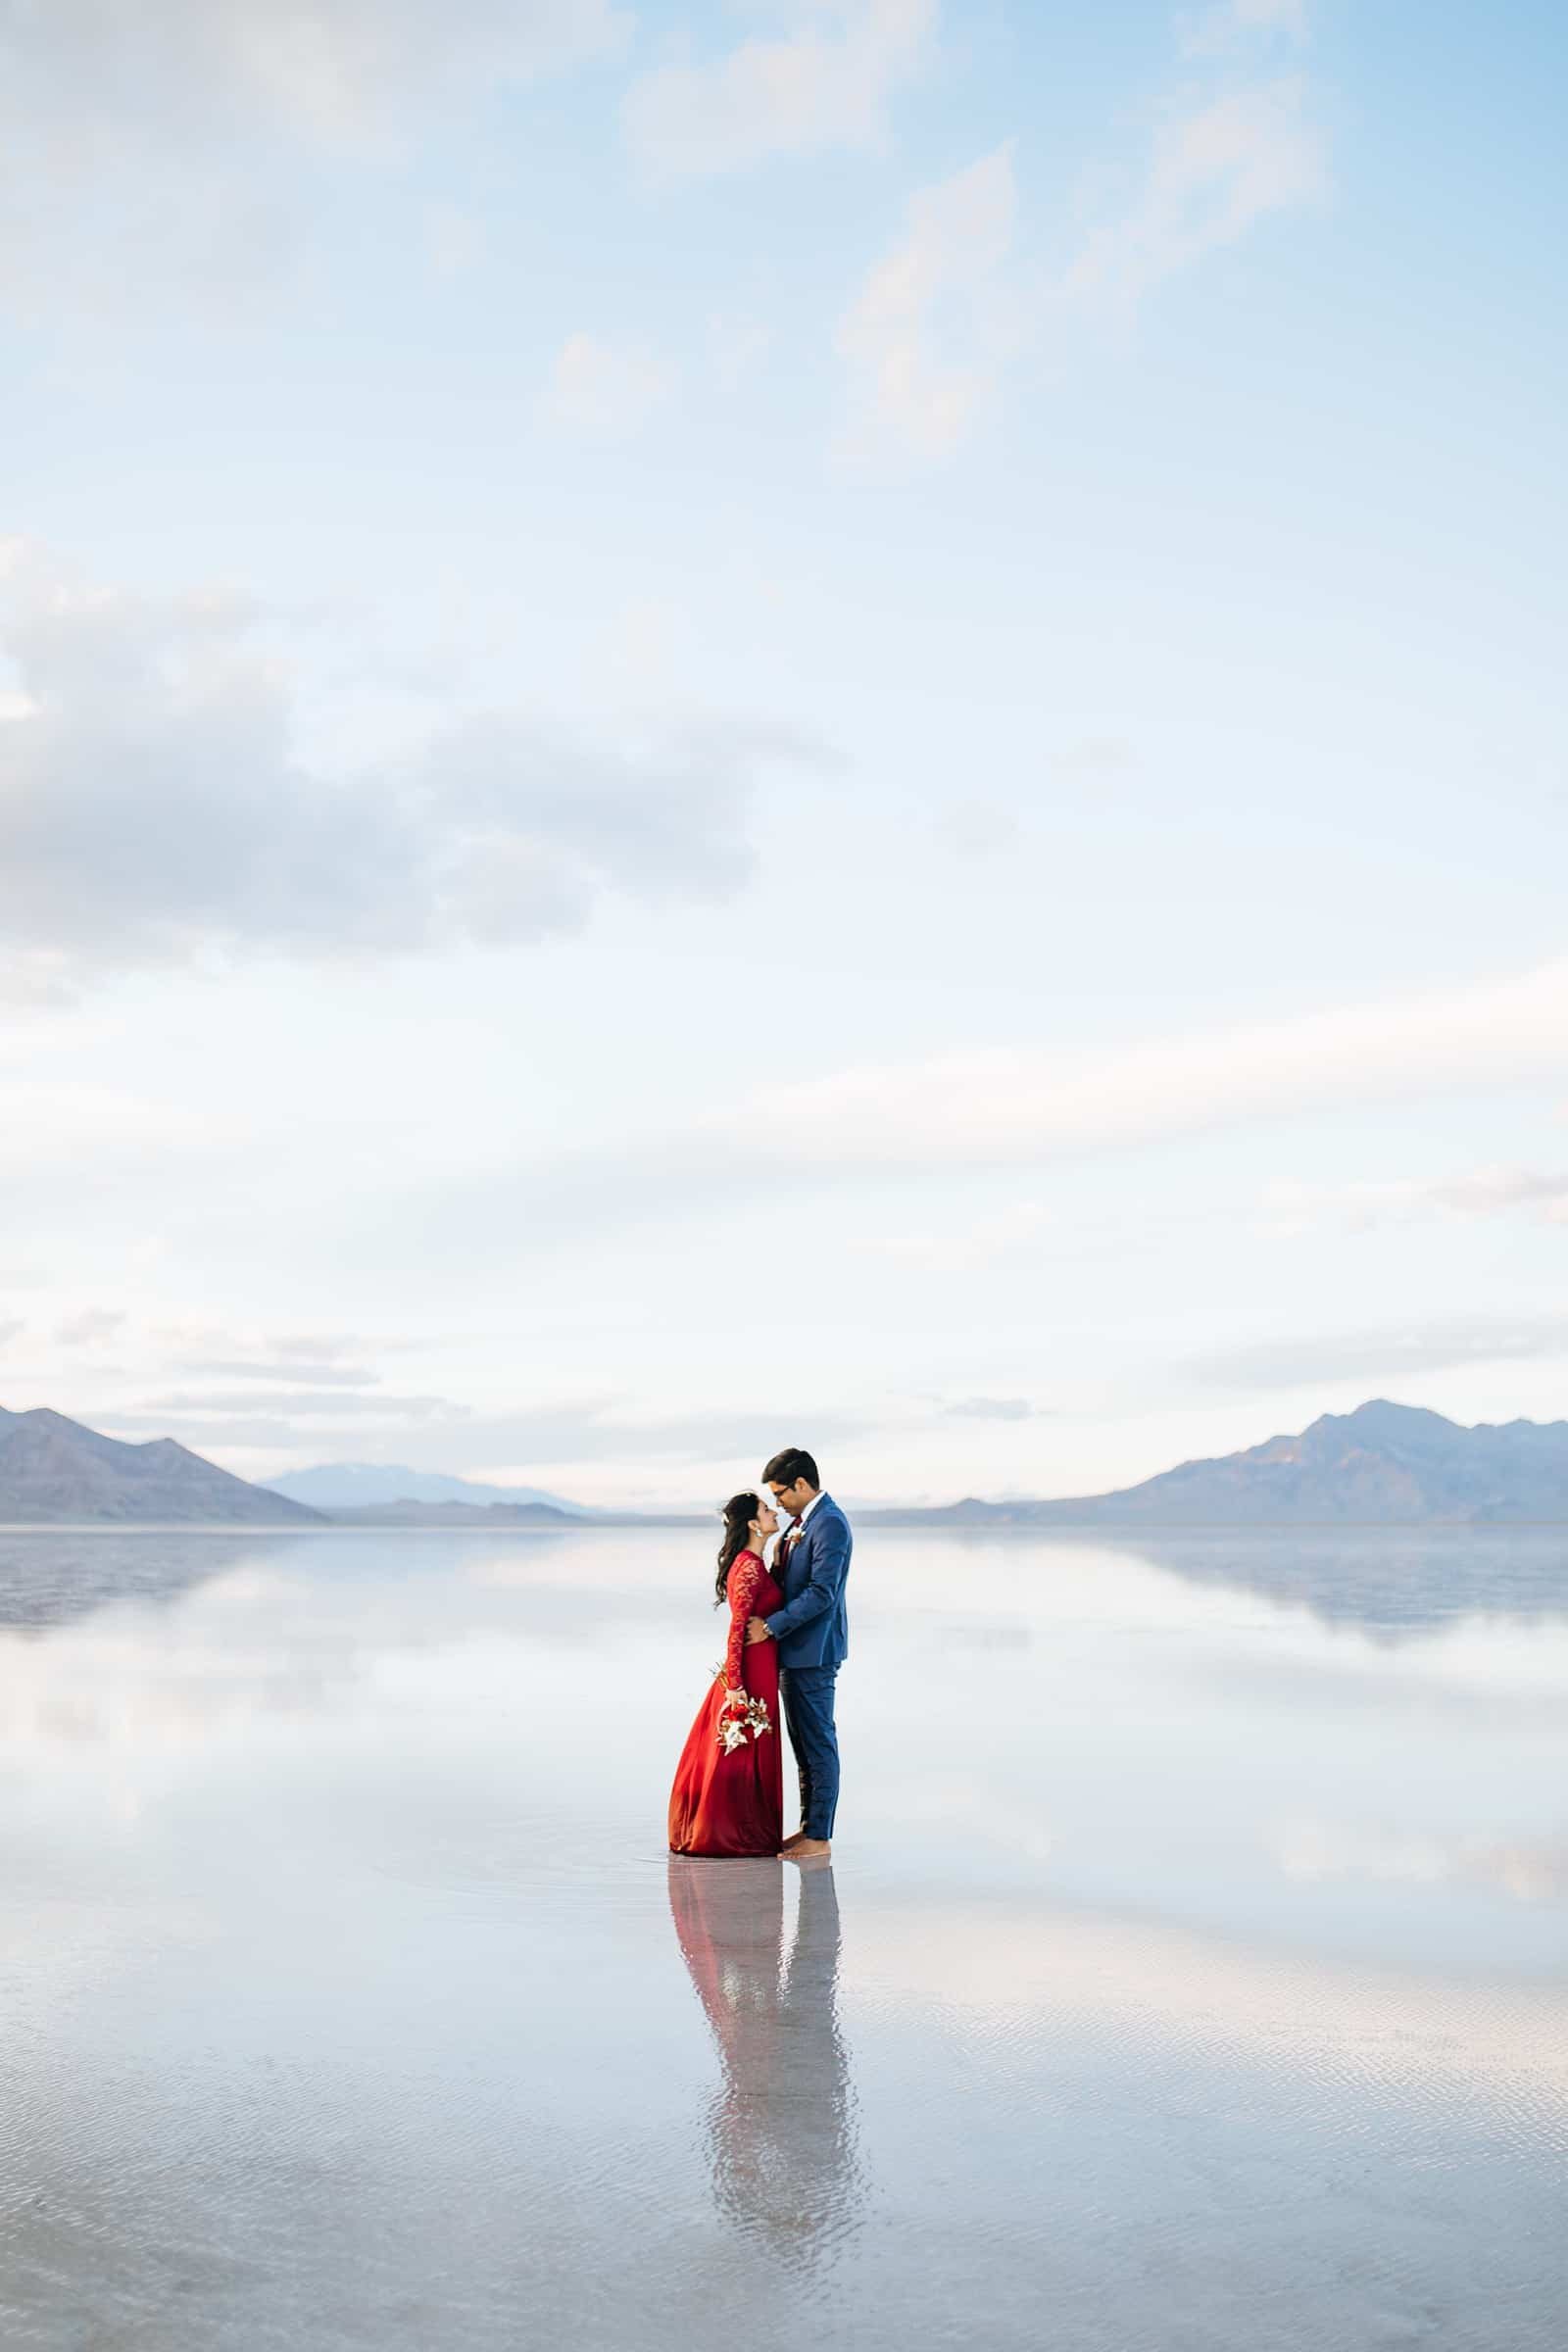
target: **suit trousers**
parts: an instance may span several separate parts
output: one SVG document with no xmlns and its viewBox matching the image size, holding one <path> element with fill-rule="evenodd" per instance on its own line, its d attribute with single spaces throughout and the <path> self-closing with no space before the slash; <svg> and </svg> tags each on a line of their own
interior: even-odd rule
<svg viewBox="0 0 1568 2352">
<path fill-rule="evenodd" d="M 781 1668 L 780 1681 L 783 1710 L 800 1776 L 802 1827 L 809 1838 L 825 1840 L 831 1838 L 839 1794 L 840 1765 L 835 1723 L 836 1666 Z"/>
</svg>

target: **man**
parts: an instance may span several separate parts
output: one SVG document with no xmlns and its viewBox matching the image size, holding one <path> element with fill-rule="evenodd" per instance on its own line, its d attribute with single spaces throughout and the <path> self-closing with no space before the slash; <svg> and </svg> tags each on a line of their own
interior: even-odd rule
<svg viewBox="0 0 1568 2352">
<path fill-rule="evenodd" d="M 769 1617 L 749 1620 L 748 1642 L 773 1639 L 778 1644 L 783 1710 L 800 1774 L 802 1823 L 785 1841 L 781 1856 L 799 1862 L 828 1860 L 841 1776 L 834 1716 L 836 1675 L 849 1650 L 845 1588 L 854 1540 L 846 1516 L 821 1489 L 816 1462 L 805 1449 L 790 1447 L 774 1455 L 761 1474 L 776 1502 L 793 1519 L 777 1549 L 772 1571 L 785 1595 L 784 1605 Z"/>
</svg>

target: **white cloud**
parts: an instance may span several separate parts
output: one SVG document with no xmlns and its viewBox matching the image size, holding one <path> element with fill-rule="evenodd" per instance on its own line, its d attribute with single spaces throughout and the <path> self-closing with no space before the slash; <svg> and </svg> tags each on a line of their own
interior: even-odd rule
<svg viewBox="0 0 1568 2352">
<path fill-rule="evenodd" d="M 436 276 L 449 279 L 463 275 L 477 266 L 483 256 L 485 239 L 482 225 L 469 212 L 448 202 L 432 206 L 425 216 L 422 234 L 422 251 Z"/>
<path fill-rule="evenodd" d="M 939 457 L 959 442 L 985 408 L 1014 338 L 1016 321 L 1004 271 L 1012 243 L 1016 205 L 1010 142 L 910 199 L 906 233 L 892 252 L 873 268 L 838 330 L 837 347 L 849 374 L 851 413 L 847 451 L 856 457 L 887 452 L 920 458 Z"/>
<path fill-rule="evenodd" d="M 1128 302 L 1244 235 L 1264 218 L 1316 199 L 1328 185 L 1323 138 L 1308 118 L 1305 80 L 1292 74 L 1255 87 L 1226 92 L 1165 123 L 1155 137 L 1140 190 L 1125 213 L 1091 234 L 1064 275 L 1063 290 L 1069 298 L 1107 298 Z"/>
<path fill-rule="evenodd" d="M 1328 180 L 1325 142 L 1309 115 L 1307 82 L 1296 74 L 1218 90 L 1211 72 L 1205 95 L 1187 91 L 1172 105 L 1122 207 L 1085 236 L 1044 299 L 1026 298 L 1012 280 L 1016 207 L 1011 143 L 911 199 L 906 236 L 872 270 L 838 329 L 837 346 L 851 385 L 850 455 L 888 453 L 929 459 L 945 455 L 970 431 L 1025 339 L 1044 331 L 1054 310 L 1059 338 L 1087 303 L 1132 305 L 1151 289 L 1244 236 L 1260 220 L 1319 198 Z M 1260 38 L 1299 31 L 1299 11 L 1286 0 L 1233 0 L 1190 30 L 1189 49 L 1256 48 Z"/>
<path fill-rule="evenodd" d="M 1272 37 L 1297 45 L 1305 40 L 1307 31 L 1305 0 L 1223 0 L 1223 4 L 1206 10 L 1181 24 L 1182 46 L 1191 55 L 1222 54 Z"/>
<path fill-rule="evenodd" d="M 1568 1067 L 1568 959 L 1503 981 L 1275 1021 L 1242 1024 L 1208 1035 L 1095 1049 L 998 1049 L 951 1054 L 904 1065 L 864 1068 L 771 1091 L 769 1101 L 782 1132 L 770 1151 L 834 1165 L 1013 1164 L 1062 1152 L 1100 1149 L 1345 1104 L 1560 1078 Z"/>
<path fill-rule="evenodd" d="M 1042 1165 L 1057 1159 L 1130 1152 L 1149 1144 L 1350 1108 L 1510 1088 L 1526 1082 L 1559 1085 L 1568 1069 L 1568 959 L 1502 981 L 1213 1031 L 1100 1046 L 979 1048 L 892 1064 L 855 1065 L 815 1080 L 776 1083 L 666 1128 L 626 1131 L 612 1144 L 511 1164 L 431 1203 L 425 1191 L 409 1198 L 423 1234 L 462 1237 L 471 1220 L 503 1213 L 561 1247 L 570 1238 L 807 1200 L 808 1196 Z M 1031 1200 L 956 1229 L 851 1234 L 848 1247 L 924 1275 L 960 1275 L 1028 1250 L 1044 1224 L 1044 1208 Z"/>
<path fill-rule="evenodd" d="M 1011 1258 L 1026 1250 L 1052 1221 L 1050 1211 L 1042 1204 L 1024 1200 L 957 1232 L 944 1235 L 876 1236 L 858 1245 L 866 1252 L 888 1258 L 914 1271 L 962 1274 Z"/>
<path fill-rule="evenodd" d="M 945 1405 L 940 1409 L 948 1417 L 986 1420 L 1012 1423 L 1041 1416 L 1037 1407 L 1024 1398 L 1005 1398 L 980 1396 L 961 1399 Z"/>
<path fill-rule="evenodd" d="M 813 756 L 793 731 L 702 718 L 591 735 L 529 710 L 456 715 L 370 772 L 315 773 L 302 756 L 288 682 L 257 643 L 257 617 L 235 598 L 147 600 L 66 584 L 35 561 L 15 563 L 0 589 L 0 630 L 34 709 L 0 731 L 0 974 L 16 991 L 69 992 L 96 969 L 168 966 L 246 950 L 297 956 L 378 954 L 466 942 L 521 942 L 578 926 L 606 890 L 661 899 L 730 887 L 749 867 L 748 808 L 757 777 L 770 761 Z"/>
<path fill-rule="evenodd" d="M 196 1415 L 220 1427 L 223 1418 L 268 1413 L 351 1420 L 357 1424 L 462 1422 L 466 1417 L 466 1408 L 440 1396 L 318 1388 L 258 1394 L 227 1391 L 180 1392 L 154 1398 L 144 1409 L 119 1415 L 120 1422 L 171 1424 Z"/>
<path fill-rule="evenodd" d="M 632 21 L 605 0 L 147 0 L 133 8 L 105 8 L 100 0 L 51 0 L 50 7 L 8 10 L 0 49 L 13 109 L 20 117 L 25 106 L 58 142 L 74 149 L 65 168 L 113 159 L 119 141 L 136 135 L 198 144 L 270 117 L 318 138 L 358 137 L 465 85 L 518 82 L 619 50 Z"/>
<path fill-rule="evenodd" d="M 199 1102 L 154 1102 L 125 1089 L 63 1078 L 32 1080 L 0 1073 L 0 1174 L 35 1175 L 46 1155 L 93 1169 L 99 1180 L 123 1176 L 132 1168 L 152 1169 L 176 1157 L 189 1164 L 244 1147 L 253 1134 L 249 1127 Z M 37 967 L 25 948 L 13 948 L 10 971 L 25 980 Z M 0 773 L 0 845 L 6 840 L 3 770 Z M 57 977 L 62 967 L 58 956 L 46 953 L 38 960 Z M 5 906 L 6 875 L 0 858 L 0 907 Z M 0 994 L 8 971 L 6 955 L 0 951 Z"/>
<path fill-rule="evenodd" d="M 119 1332 L 128 1319 L 122 1310 L 85 1309 L 70 1317 L 56 1329 L 55 1338 L 57 1345 L 68 1348 L 95 1347 Z"/>
<path fill-rule="evenodd" d="M 1306 29 L 1304 0 L 1230 0 L 1229 14 L 1240 28 L 1250 30 L 1282 30 L 1298 38 L 1303 37 Z"/>
<path fill-rule="evenodd" d="M 1454 1315 L 1382 1330 L 1318 1333 L 1248 1343 L 1195 1359 L 1189 1369 L 1204 1383 L 1235 1388 L 1317 1389 L 1324 1384 L 1368 1380 L 1377 1382 L 1490 1363 L 1549 1361 L 1568 1356 L 1568 1315 Z"/>
<path fill-rule="evenodd" d="M 886 138 L 889 101 L 899 88 L 919 74 L 931 59 L 937 0 L 799 0 L 785 12 L 790 26 L 774 38 L 752 37 L 712 64 L 663 66 L 635 82 L 624 103 L 624 122 L 629 144 L 644 164 L 667 175 L 711 175 L 746 168 L 776 156 L 879 146 Z"/>
<path fill-rule="evenodd" d="M 145 0 L 133 7 L 105 7 L 100 0 L 50 0 L 49 6 L 7 9 L 0 18 L 0 294 L 29 313 L 66 305 L 104 310 L 172 293 L 226 307 L 244 303 L 256 286 L 299 261 L 312 239 L 309 204 L 299 185 L 301 155 L 363 158 L 479 94 L 617 53 L 632 20 L 606 0 Z"/>
<path fill-rule="evenodd" d="M 708 320 L 707 343 L 709 362 L 722 391 L 732 394 L 754 376 L 772 345 L 772 330 L 766 323 L 754 318 L 716 315 Z"/>
<path fill-rule="evenodd" d="M 1364 1181 L 1335 1186 L 1281 1184 L 1271 1189 L 1259 1219 L 1260 1231 L 1289 1238 L 1328 1224 L 1367 1232 L 1390 1224 L 1412 1225 L 1443 1217 L 1478 1218 L 1529 1211 L 1551 1223 L 1568 1223 L 1568 1173 L 1500 1168 L 1482 1169 L 1447 1179 Z"/>
<path fill-rule="evenodd" d="M 185 1367 L 189 1372 L 280 1385 L 309 1384 L 327 1389 L 359 1391 L 373 1388 L 379 1376 L 368 1368 L 282 1358 L 250 1361 L 222 1358 L 196 1360 Z"/>
<path fill-rule="evenodd" d="M 635 1414 L 611 1399 L 573 1399 L 503 1411 L 472 1410 L 444 1397 L 322 1397 L 302 1392 L 276 1398 L 177 1394 L 134 1409 L 88 1408 L 82 1417 L 109 1434 L 169 1435 L 220 1460 L 251 1451 L 287 1455 L 293 1464 L 343 1457 L 342 1448 L 352 1445 L 356 1460 L 394 1462 L 505 1481 L 530 1469 L 672 1460 L 761 1464 L 793 1429 L 808 1425 L 818 1443 L 845 1442 L 868 1424 L 826 1409 L 760 1413 L 721 1408 L 662 1417 Z"/>
<path fill-rule="evenodd" d="M 639 343 L 616 344 L 579 332 L 568 337 L 552 366 L 545 401 L 545 412 L 555 422 L 587 437 L 611 440 L 625 438 L 637 432 L 675 390 L 676 371 L 655 352 Z"/>
</svg>

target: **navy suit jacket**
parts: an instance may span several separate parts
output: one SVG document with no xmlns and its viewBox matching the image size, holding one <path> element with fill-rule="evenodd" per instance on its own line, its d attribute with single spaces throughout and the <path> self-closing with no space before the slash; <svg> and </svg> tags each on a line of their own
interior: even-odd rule
<svg viewBox="0 0 1568 2352">
<path fill-rule="evenodd" d="M 765 1621 L 778 1645 L 781 1668 L 838 1667 L 848 1654 L 848 1626 L 845 1591 L 854 1540 L 846 1516 L 825 1492 L 813 1507 L 789 1557 L 773 1568 L 785 1595 L 784 1605 Z"/>
</svg>

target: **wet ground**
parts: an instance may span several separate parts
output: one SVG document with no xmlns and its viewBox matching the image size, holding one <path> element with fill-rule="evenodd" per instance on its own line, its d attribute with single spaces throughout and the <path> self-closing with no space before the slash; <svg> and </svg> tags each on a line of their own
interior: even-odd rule
<svg viewBox="0 0 1568 2352">
<path fill-rule="evenodd" d="M 1429 2345 L 1464 2352 L 1557 2352 L 1568 2286 L 1560 2230 L 1568 2149 L 1568 1544 L 1548 1533 L 1099 1542 L 867 1534 L 854 1566 L 855 1651 L 840 1688 L 847 1788 L 833 1869 L 670 1861 L 662 1848 L 667 1779 L 717 1647 L 704 1537 L 588 1530 L 570 1537 L 0 1534 L 0 2344 L 86 2352 L 482 2352 L 521 2346 L 1030 2345 L 1069 2352 L 1262 2352 Z"/>
</svg>

